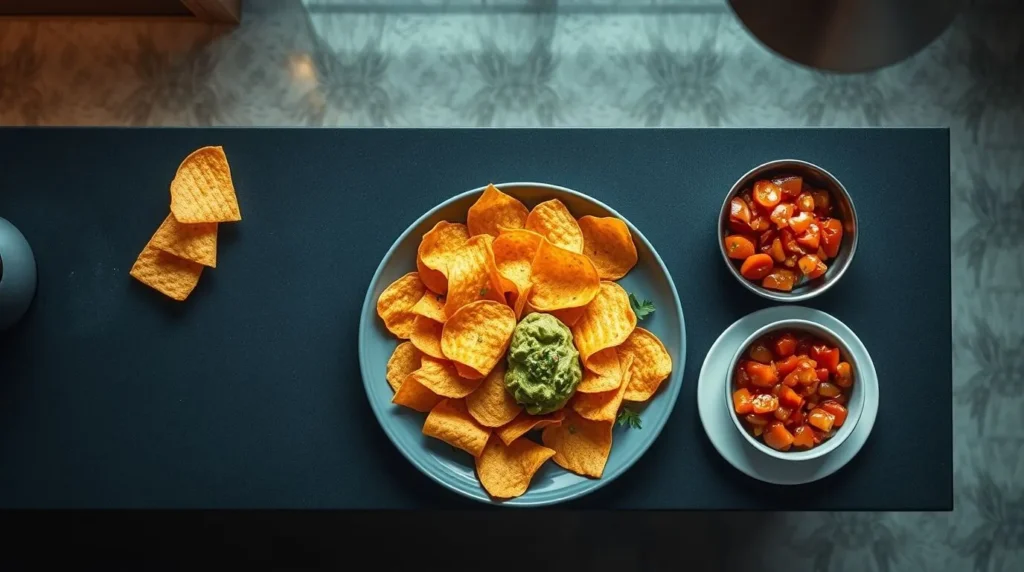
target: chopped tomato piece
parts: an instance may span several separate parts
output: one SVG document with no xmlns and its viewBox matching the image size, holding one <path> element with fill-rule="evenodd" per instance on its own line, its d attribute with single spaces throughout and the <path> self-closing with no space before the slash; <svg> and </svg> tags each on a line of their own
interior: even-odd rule
<svg viewBox="0 0 1024 572">
<path fill-rule="evenodd" d="M 730 202 L 730 218 L 734 219 L 741 222 L 750 224 L 751 219 L 751 212 L 749 206 L 743 199 L 734 197 Z"/>
<path fill-rule="evenodd" d="M 819 245 L 819 247 L 816 253 L 816 256 L 822 261 L 827 261 L 829 257 L 828 256 L 821 245 Z"/>
<path fill-rule="evenodd" d="M 791 416 L 787 421 L 787 425 L 791 425 L 798 426 L 803 424 L 805 420 L 805 414 L 802 408 L 795 408 Z"/>
<path fill-rule="evenodd" d="M 800 365 L 799 367 L 804 367 L 813 369 L 817 368 L 818 365 L 816 361 L 810 358 L 805 355 L 799 355 Z"/>
<path fill-rule="evenodd" d="M 788 253 L 802 255 L 806 253 L 796 240 L 796 236 L 790 228 L 784 228 L 779 231 L 779 238 L 785 251 Z"/>
<path fill-rule="evenodd" d="M 796 368 L 787 375 L 783 383 L 788 386 L 793 387 L 799 384 L 806 386 L 811 384 L 817 382 L 817 373 L 815 368 L 807 361 L 801 359 Z"/>
<path fill-rule="evenodd" d="M 818 381 L 827 381 L 829 377 L 829 372 L 827 368 L 817 368 L 816 370 Z"/>
<path fill-rule="evenodd" d="M 749 234 L 753 233 L 753 231 L 748 223 L 738 220 L 734 218 L 730 217 L 727 226 L 730 232 L 738 234 Z"/>
<path fill-rule="evenodd" d="M 827 382 L 820 382 L 818 388 L 817 393 L 823 397 L 827 397 L 832 398 L 837 397 L 841 392 L 839 387 L 831 383 Z"/>
<path fill-rule="evenodd" d="M 779 204 L 782 194 L 781 190 L 777 184 L 767 180 L 760 180 L 754 183 L 753 192 L 753 197 L 756 203 L 765 209 L 769 211 Z"/>
<path fill-rule="evenodd" d="M 775 207 L 770 216 L 770 219 L 776 224 L 777 228 L 784 228 L 788 226 L 791 218 L 797 210 L 794 205 L 790 203 L 781 203 Z"/>
<path fill-rule="evenodd" d="M 725 238 L 725 247 L 728 258 L 744 260 L 755 253 L 754 243 L 749 238 L 738 235 L 730 235 Z"/>
<path fill-rule="evenodd" d="M 833 415 L 834 418 L 833 427 L 841 427 L 845 422 L 848 416 L 848 412 L 847 408 L 835 401 L 830 401 L 821 402 L 820 408 Z"/>
<path fill-rule="evenodd" d="M 808 254 L 801 257 L 798 261 L 798 266 L 801 272 L 810 279 L 815 279 L 823 275 L 827 270 L 827 266 L 815 255 Z"/>
<path fill-rule="evenodd" d="M 822 238 L 821 236 L 822 247 L 825 253 L 829 258 L 833 258 L 837 256 L 841 245 L 843 234 L 843 230 L 842 223 L 835 218 L 826 219 L 821 222 L 821 228 Z"/>
<path fill-rule="evenodd" d="M 747 388 L 740 388 L 732 394 L 734 409 L 737 414 L 744 415 L 752 412 L 753 408 L 752 401 L 753 397 Z"/>
<path fill-rule="evenodd" d="M 815 220 L 814 214 L 807 212 L 801 212 L 790 217 L 789 222 L 789 227 L 795 234 L 799 235 L 806 231 Z"/>
<path fill-rule="evenodd" d="M 817 445 L 821 443 L 825 440 L 824 433 L 812 427 L 812 438 L 815 445 Z"/>
<path fill-rule="evenodd" d="M 743 361 L 741 362 L 736 369 L 733 380 L 735 385 L 739 387 L 747 387 L 751 385 L 751 382 L 749 376 L 746 372 Z"/>
<path fill-rule="evenodd" d="M 752 401 L 753 411 L 754 414 L 762 414 L 773 413 L 779 406 L 778 398 L 772 394 L 759 394 L 754 397 Z"/>
<path fill-rule="evenodd" d="M 816 252 L 820 244 L 820 226 L 816 223 L 812 222 L 803 233 L 797 235 L 796 242 L 809 252 Z"/>
<path fill-rule="evenodd" d="M 828 266 L 826 265 L 819 258 L 815 271 L 808 275 L 808 279 L 815 279 L 820 277 L 824 275 L 828 270 Z"/>
<path fill-rule="evenodd" d="M 797 448 L 808 449 L 814 446 L 814 442 L 813 432 L 810 426 L 803 425 L 799 425 L 793 433 L 794 437 L 792 445 Z"/>
<path fill-rule="evenodd" d="M 776 420 L 784 422 L 789 419 L 792 414 L 792 409 L 784 407 L 780 405 L 773 413 Z"/>
<path fill-rule="evenodd" d="M 784 262 L 786 258 L 785 252 L 782 246 L 781 240 L 779 238 L 775 238 L 772 242 L 769 253 L 775 262 Z"/>
<path fill-rule="evenodd" d="M 779 374 L 785 376 L 796 369 L 801 360 L 795 355 L 791 355 L 782 360 L 775 362 L 776 369 Z"/>
<path fill-rule="evenodd" d="M 791 356 L 795 353 L 797 342 L 796 338 L 791 333 L 785 333 L 775 339 L 774 346 L 774 351 L 777 356 L 781 358 L 785 358 Z"/>
<path fill-rule="evenodd" d="M 768 424 L 764 432 L 763 437 L 765 444 L 777 450 L 784 451 L 788 450 L 793 445 L 794 437 L 780 421 L 775 421 Z"/>
<path fill-rule="evenodd" d="M 796 176 L 786 176 L 773 179 L 774 183 L 779 186 L 782 192 L 783 196 L 791 199 L 799 196 L 803 187 L 803 182 L 802 177 Z"/>
<path fill-rule="evenodd" d="M 815 206 L 812 194 L 807 192 L 803 192 L 796 198 L 796 205 L 799 210 L 805 212 L 812 212 Z"/>
<path fill-rule="evenodd" d="M 768 417 L 751 413 L 744 416 L 746 422 L 752 425 L 759 426 L 765 426 L 768 422 Z"/>
<path fill-rule="evenodd" d="M 763 364 L 752 361 L 745 362 L 745 369 L 750 379 L 751 384 L 758 387 L 771 387 L 778 382 L 778 375 L 771 364 Z"/>
<path fill-rule="evenodd" d="M 751 220 L 750 225 L 751 229 L 756 232 L 763 232 L 772 228 L 772 222 L 765 214 L 759 214 Z"/>
<path fill-rule="evenodd" d="M 824 344 L 816 344 L 811 347 L 810 357 L 815 360 L 819 366 L 824 367 L 831 372 L 836 372 L 840 359 L 840 354 L 838 348 L 831 348 Z"/>
<path fill-rule="evenodd" d="M 813 190 L 811 193 L 814 204 L 814 211 L 823 215 L 827 215 L 830 211 L 831 203 L 830 196 L 828 192 L 824 190 Z"/>
<path fill-rule="evenodd" d="M 765 364 L 771 363 L 774 357 L 771 350 L 768 347 L 763 340 L 757 340 L 750 347 L 748 354 L 752 360 Z"/>
<path fill-rule="evenodd" d="M 803 398 L 796 393 L 791 387 L 782 384 L 781 387 L 777 394 L 780 404 L 791 409 L 799 408 L 803 403 Z"/>
<path fill-rule="evenodd" d="M 774 265 L 772 258 L 768 254 L 759 253 L 746 258 L 741 267 L 741 275 L 748 280 L 761 280 L 771 272 Z"/>
<path fill-rule="evenodd" d="M 805 396 L 806 398 L 804 408 L 809 411 L 817 407 L 819 401 L 819 397 L 816 392 L 818 382 L 817 382 L 805 388 L 807 392 Z"/>
<path fill-rule="evenodd" d="M 798 261 L 798 266 L 801 272 L 805 275 L 811 274 L 816 268 L 817 264 L 820 260 L 814 255 L 807 254 L 801 257 Z"/>
<path fill-rule="evenodd" d="M 852 386 L 853 380 L 852 366 L 847 362 L 842 362 L 836 365 L 836 384 L 842 388 L 848 388 Z"/>
<path fill-rule="evenodd" d="M 782 291 L 791 291 L 795 284 L 796 280 L 796 273 L 786 269 L 779 268 L 773 270 L 763 278 L 762 286 L 766 288 Z"/>
<path fill-rule="evenodd" d="M 832 430 L 835 419 L 834 415 L 820 408 L 814 408 L 807 416 L 807 420 L 810 425 L 826 433 Z"/>
</svg>

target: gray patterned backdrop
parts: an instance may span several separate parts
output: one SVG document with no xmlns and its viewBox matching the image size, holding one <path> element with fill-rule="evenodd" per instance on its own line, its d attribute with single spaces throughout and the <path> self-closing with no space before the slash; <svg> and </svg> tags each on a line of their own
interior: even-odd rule
<svg viewBox="0 0 1024 572">
<path fill-rule="evenodd" d="M 1010 0 L 975 0 L 938 41 L 906 62 L 871 74 L 840 76 L 811 71 L 778 58 L 752 39 L 721 0 L 327 0 L 299 2 L 247 0 L 244 24 L 235 29 L 202 24 L 144 22 L 0 21 L 0 125 L 602 126 L 951 126 L 955 428 L 955 511 L 951 513 L 607 514 L 512 515 L 499 520 L 478 515 L 436 516 L 445 526 L 490 527 L 489 535 L 520 536 L 531 561 L 541 562 L 555 552 L 531 538 L 539 530 L 559 548 L 560 564 L 631 570 L 717 568 L 809 570 L 925 570 L 1024 571 L 1024 160 L 1024 7 Z M 387 520 L 368 521 L 390 537 Z M 406 516 L 408 527 L 424 525 Z"/>
</svg>

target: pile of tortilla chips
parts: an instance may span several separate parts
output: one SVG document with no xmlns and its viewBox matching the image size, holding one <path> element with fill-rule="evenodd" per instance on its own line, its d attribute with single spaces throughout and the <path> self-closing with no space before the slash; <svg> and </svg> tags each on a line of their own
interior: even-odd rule
<svg viewBox="0 0 1024 572">
<path fill-rule="evenodd" d="M 427 414 L 422 432 L 472 454 L 480 483 L 493 498 L 513 498 L 525 493 L 535 473 L 549 459 L 573 473 L 600 479 L 610 453 L 616 417 L 623 402 L 647 402 L 671 372 L 672 359 L 656 336 L 639 327 L 627 293 L 616 283 L 637 263 L 637 252 L 627 225 L 617 218 L 584 216 L 577 221 L 560 200 L 543 201 L 532 209 L 491 185 L 468 211 L 466 223 L 441 221 L 422 237 L 416 260 L 417 271 L 406 274 L 387 287 L 378 298 L 377 311 L 389 331 L 402 340 L 388 361 L 386 379 L 395 392 L 392 402 Z M 515 326 L 523 316 L 533 312 L 551 313 L 570 327 L 583 365 L 583 378 L 565 408 L 546 415 L 528 415 L 505 388 L 505 355 Z M 541 429 L 541 445 L 527 435 Z"/>
<path fill-rule="evenodd" d="M 129 274 L 141 282 L 177 301 L 184 301 L 197 285 L 204 266 L 215 268 L 217 259 L 217 232 L 219 223 L 241 221 L 241 216 L 226 156 L 221 147 L 203 147 L 190 154 L 180 165 L 170 185 L 170 212 L 138 257 Z"/>
</svg>

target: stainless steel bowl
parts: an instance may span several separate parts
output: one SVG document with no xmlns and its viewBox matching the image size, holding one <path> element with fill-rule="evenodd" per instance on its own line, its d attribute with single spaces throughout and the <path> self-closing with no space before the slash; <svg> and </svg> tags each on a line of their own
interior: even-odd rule
<svg viewBox="0 0 1024 572">
<path fill-rule="evenodd" d="M 792 159 L 784 159 L 764 163 L 747 172 L 734 184 L 725 198 L 720 214 L 718 233 L 718 241 L 722 258 L 732 275 L 747 289 L 767 299 L 779 302 L 798 302 L 810 299 L 821 294 L 838 282 L 852 262 L 858 243 L 857 215 L 851 197 L 842 183 L 826 170 L 809 162 Z M 783 175 L 799 175 L 812 186 L 827 190 L 836 208 L 835 215 L 843 224 L 843 237 L 838 256 L 827 261 L 828 269 L 824 276 L 803 283 L 789 292 L 768 289 L 743 277 L 739 270 L 741 262 L 729 258 L 724 245 L 724 237 L 730 233 L 728 227 L 730 201 L 744 189 L 752 187 L 756 180 Z"/>
<path fill-rule="evenodd" d="M 774 322 L 756 330 L 742 343 L 732 358 L 724 384 L 726 393 L 726 405 L 737 429 L 754 448 L 771 457 L 789 461 L 804 461 L 822 457 L 839 447 L 852 433 L 864 410 L 865 398 L 864 391 L 859 386 L 860 378 L 859 373 L 861 364 L 854 356 L 845 340 L 830 329 L 814 322 L 800 319 L 787 319 Z M 735 389 L 733 378 L 737 365 L 752 344 L 761 337 L 787 331 L 798 331 L 808 333 L 840 349 L 841 359 L 850 363 L 853 375 L 853 384 L 848 391 L 849 398 L 846 405 L 848 412 L 847 419 L 831 438 L 808 450 L 779 451 L 770 447 L 755 437 L 746 429 L 733 408 L 732 393 Z"/>
</svg>

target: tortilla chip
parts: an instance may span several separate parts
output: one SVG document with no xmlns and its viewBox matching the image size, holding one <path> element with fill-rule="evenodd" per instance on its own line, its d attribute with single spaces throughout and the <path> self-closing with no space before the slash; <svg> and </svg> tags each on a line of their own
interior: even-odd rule
<svg viewBox="0 0 1024 572">
<path fill-rule="evenodd" d="M 508 445 L 532 430 L 560 424 L 564 418 L 564 409 L 543 415 L 529 415 L 525 411 L 520 413 L 513 421 L 506 425 L 495 430 L 495 432 L 504 443 Z"/>
<path fill-rule="evenodd" d="M 513 304 L 512 305 L 517 321 L 521 319 L 528 306 L 528 300 L 529 294 L 532 288 L 532 284 L 529 284 L 524 291 L 519 294 L 514 296 Z"/>
<path fill-rule="evenodd" d="M 443 441 L 454 447 L 460 448 L 476 457 L 481 455 L 487 443 L 491 430 L 478 424 L 468 412 L 465 404 L 462 400 L 446 399 L 438 403 L 429 413 L 424 423 L 422 430 L 423 434 Z"/>
<path fill-rule="evenodd" d="M 480 300 L 489 300 L 505 303 L 503 285 L 494 262 L 492 247 L 492 239 L 488 234 L 470 239 L 450 262 L 448 276 L 448 292 L 445 304 L 445 313 L 449 318 L 464 305 Z"/>
<path fill-rule="evenodd" d="M 518 229 L 514 230 L 503 230 L 499 236 L 494 240 L 492 247 L 497 268 L 500 274 L 515 285 L 517 295 L 521 295 L 528 290 L 531 283 L 530 279 L 532 262 L 539 246 L 544 239 L 541 235 L 527 230 Z"/>
<path fill-rule="evenodd" d="M 484 378 L 480 374 L 473 369 L 458 362 L 452 362 L 457 374 L 461 377 L 471 380 L 480 381 Z"/>
<path fill-rule="evenodd" d="M 142 283 L 177 301 L 184 301 L 191 293 L 197 285 L 203 269 L 202 265 L 190 260 L 186 260 L 165 252 L 147 244 L 131 268 L 130 275 Z"/>
<path fill-rule="evenodd" d="M 557 199 L 552 199 L 536 205 L 529 214 L 524 227 L 539 234 L 555 245 L 576 253 L 582 253 L 584 246 L 583 234 L 576 220 L 561 201 Z"/>
<path fill-rule="evenodd" d="M 521 412 L 522 408 L 505 388 L 505 379 L 506 368 L 502 359 L 492 370 L 477 389 L 466 397 L 466 404 L 470 413 L 481 425 L 494 428 L 504 426 L 510 422 Z"/>
<path fill-rule="evenodd" d="M 442 397 L 453 398 L 462 398 L 473 392 L 481 383 L 483 379 L 468 379 L 459 375 L 453 365 L 447 361 L 434 358 L 424 354 L 421 361 L 421 367 L 409 375 L 403 385 L 412 379 L 418 382 L 433 393 Z"/>
<path fill-rule="evenodd" d="M 624 289 L 614 282 L 602 281 L 597 295 L 585 308 L 583 315 L 572 327 L 574 342 L 580 352 L 584 365 L 588 365 L 590 357 L 605 349 L 615 347 L 624 342 L 636 326 L 637 318 L 630 304 L 628 295 Z M 608 373 L 598 365 L 590 368 L 599 373 Z"/>
<path fill-rule="evenodd" d="M 386 370 L 386 377 L 387 381 L 394 391 L 398 391 L 406 377 L 421 366 L 421 353 L 411 342 L 403 342 L 398 345 L 393 352 L 387 363 Z"/>
<path fill-rule="evenodd" d="M 597 295 L 600 288 L 600 281 L 596 269 L 587 257 L 555 246 L 544 240 L 540 245 L 531 267 L 533 287 L 529 297 L 530 306 L 541 312 L 585 306 Z"/>
<path fill-rule="evenodd" d="M 215 268 L 217 259 L 217 239 L 218 223 L 206 223 L 186 224 L 178 222 L 170 213 L 165 219 L 151 239 L 149 244 L 163 251 L 184 259 L 198 263 L 208 267 Z"/>
<path fill-rule="evenodd" d="M 595 478 L 601 477 L 609 456 L 612 444 L 612 432 L 613 422 L 601 422 L 584 419 L 571 409 L 565 412 L 565 420 L 559 425 L 546 427 L 542 433 L 542 443 L 555 451 L 553 459 L 556 464 L 574 473 Z"/>
<path fill-rule="evenodd" d="M 557 318 L 563 323 L 571 328 L 574 325 L 578 322 L 585 312 L 586 306 L 547 311 L 552 315 Z"/>
<path fill-rule="evenodd" d="M 429 289 L 439 294 L 446 294 L 448 287 L 448 266 L 459 250 L 469 239 L 469 232 L 465 224 L 440 221 L 431 230 L 424 234 L 417 251 L 417 268 L 421 275 L 421 279 Z"/>
<path fill-rule="evenodd" d="M 582 393 L 597 393 L 615 390 L 621 385 L 623 374 L 617 350 L 612 347 L 598 352 L 590 357 L 590 365 L 584 367 L 582 380 L 578 385 L 576 391 Z"/>
<path fill-rule="evenodd" d="M 423 316 L 417 315 L 414 321 L 414 326 L 409 338 L 410 342 L 422 353 L 437 359 L 446 359 L 441 350 L 440 341 L 443 324 Z"/>
<path fill-rule="evenodd" d="M 488 185 L 476 202 L 467 211 L 467 226 L 471 236 L 486 234 L 495 237 L 499 236 L 502 227 L 511 229 L 524 228 L 528 214 L 528 210 L 520 201 L 502 192 L 492 185 Z"/>
<path fill-rule="evenodd" d="M 377 312 L 384 322 L 388 330 L 400 339 L 408 339 L 414 328 L 414 323 L 416 315 L 411 312 L 412 307 L 420 300 L 426 289 L 416 272 L 410 272 L 389 285 L 381 294 L 377 303 Z"/>
<path fill-rule="evenodd" d="M 420 383 L 410 374 L 404 380 L 392 399 L 392 403 L 404 406 L 420 412 L 428 412 L 443 399 L 431 391 Z"/>
<path fill-rule="evenodd" d="M 520 496 L 526 492 L 534 475 L 546 461 L 554 455 L 554 451 L 526 439 L 519 439 L 506 446 L 500 439 L 492 436 L 489 440 L 480 456 L 476 458 L 476 470 L 479 481 L 488 494 L 496 498 L 512 498 Z"/>
<path fill-rule="evenodd" d="M 578 223 L 584 239 L 584 253 L 594 264 L 602 280 L 617 280 L 623 277 L 636 265 L 638 258 L 636 248 L 629 230 L 624 221 L 614 217 L 602 217 L 584 216 L 579 219 Z"/>
<path fill-rule="evenodd" d="M 444 312 L 445 297 L 428 290 L 410 310 L 414 314 L 425 317 L 440 323 L 446 322 L 446 316 Z"/>
<path fill-rule="evenodd" d="M 239 221 L 241 216 L 228 162 L 222 147 L 202 147 L 189 155 L 179 166 L 176 174 L 170 185 L 171 203 L 171 211 L 179 223 L 209 223 Z"/>
<path fill-rule="evenodd" d="M 465 305 L 449 318 L 443 327 L 441 338 L 441 349 L 445 357 L 474 371 L 482 378 L 487 375 L 504 356 L 516 324 L 515 312 L 505 304 L 486 300 L 482 300 Z"/>
<path fill-rule="evenodd" d="M 634 358 L 630 372 L 631 378 L 624 397 L 626 401 L 640 402 L 647 401 L 657 390 L 662 382 L 672 373 L 672 360 L 661 341 L 652 333 L 638 326 L 617 349 L 622 360 L 630 356 Z"/>
<path fill-rule="evenodd" d="M 589 420 L 596 421 L 614 422 L 628 385 L 633 356 L 629 356 L 623 365 L 624 373 L 618 388 L 608 391 L 597 393 L 576 393 L 570 402 L 572 409 L 582 417 Z"/>
</svg>

